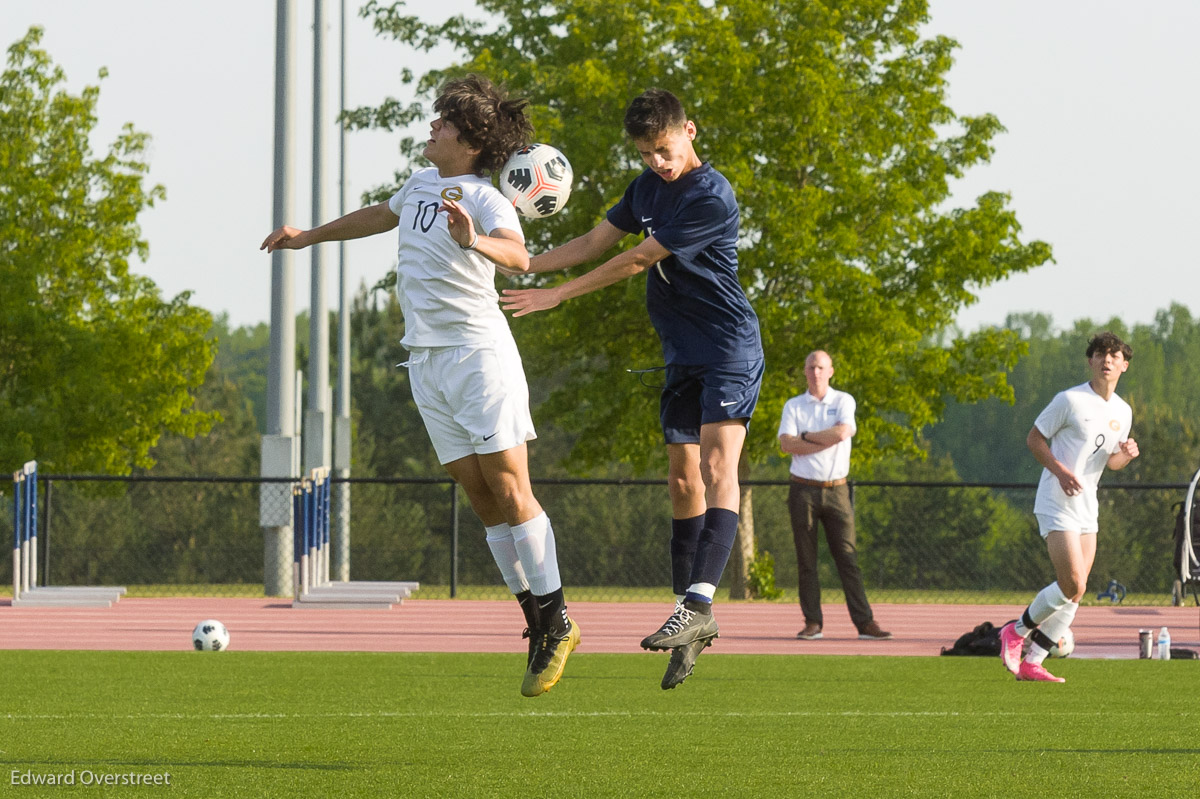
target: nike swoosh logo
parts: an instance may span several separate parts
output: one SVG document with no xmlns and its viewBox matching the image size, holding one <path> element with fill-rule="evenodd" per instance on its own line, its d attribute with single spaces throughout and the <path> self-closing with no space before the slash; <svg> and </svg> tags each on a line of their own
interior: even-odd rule
<svg viewBox="0 0 1200 799">
<path fill-rule="evenodd" d="M 727 407 L 732 405 L 737 404 L 737 400 L 732 401 L 722 401 L 720 404 L 721 407 Z"/>
<path fill-rule="evenodd" d="M 641 222 L 645 223 L 653 221 L 652 217 L 646 218 L 648 217 L 641 217 Z"/>
<path fill-rule="evenodd" d="M 482 440 L 486 442 L 487 441 L 496 436 L 499 433 L 493 433 L 487 436 L 484 436 Z"/>
</svg>

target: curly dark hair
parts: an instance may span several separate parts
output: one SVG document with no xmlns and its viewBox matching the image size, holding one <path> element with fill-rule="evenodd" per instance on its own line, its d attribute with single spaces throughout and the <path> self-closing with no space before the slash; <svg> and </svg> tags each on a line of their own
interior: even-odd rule
<svg viewBox="0 0 1200 799">
<path fill-rule="evenodd" d="M 1131 361 L 1133 353 L 1131 347 L 1116 335 L 1111 332 L 1106 331 L 1095 335 L 1089 340 L 1086 356 L 1090 359 L 1095 353 L 1108 354 L 1115 354 L 1120 352 L 1126 362 Z"/>
<path fill-rule="evenodd" d="M 687 116 L 680 100 L 672 93 L 664 89 L 652 88 L 645 91 L 631 102 L 624 117 L 624 128 L 628 136 L 635 141 L 656 139 L 662 133 L 683 127 L 687 121 Z"/>
<path fill-rule="evenodd" d="M 443 120 L 453 124 L 460 132 L 460 140 L 471 147 L 481 149 L 474 166 L 481 172 L 491 174 L 499 170 L 513 153 L 531 142 L 533 127 L 526 114 L 528 99 L 507 99 L 505 90 L 483 76 L 471 74 L 464 77 L 448 81 L 443 87 L 433 107 Z"/>
</svg>

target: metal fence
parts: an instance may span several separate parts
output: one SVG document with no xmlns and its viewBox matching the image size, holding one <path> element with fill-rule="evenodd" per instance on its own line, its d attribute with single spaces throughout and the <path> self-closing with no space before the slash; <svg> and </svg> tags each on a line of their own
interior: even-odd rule
<svg viewBox="0 0 1200 799">
<path fill-rule="evenodd" d="M 264 549 L 259 505 L 263 478 L 182 478 L 43 475 L 40 480 L 38 581 L 44 585 L 125 585 L 130 595 L 263 595 Z M 1035 486 L 1020 484 L 862 482 L 853 483 L 860 563 L 872 602 L 1023 602 L 1053 577 L 1031 510 Z M 504 597 L 506 593 L 475 516 L 448 478 L 333 478 L 352 487 L 350 573 L 353 580 L 416 580 L 423 586 L 416 597 Z M 554 525 L 561 571 L 570 599 L 605 600 L 668 597 L 670 506 L 664 480 L 539 480 L 534 490 Z M 1087 601 L 1095 602 L 1114 580 L 1122 586 L 1126 604 L 1163 605 L 1172 603 L 1174 504 L 1182 500 L 1184 485 L 1102 485 L 1100 542 Z M 786 504 L 788 482 L 752 481 L 745 484 L 752 504 L 758 559 L 773 558 L 775 584 L 785 592 L 780 601 L 796 600 L 796 564 Z M 841 601 L 836 570 L 822 543 L 821 579 L 825 602 Z M 0 533 L 12 540 L 12 514 L 0 514 Z M 0 586 L 12 583 L 4 564 Z M 12 494 L 5 486 L 4 503 L 11 508 Z M 334 512 L 346 512 L 335 499 Z"/>
</svg>

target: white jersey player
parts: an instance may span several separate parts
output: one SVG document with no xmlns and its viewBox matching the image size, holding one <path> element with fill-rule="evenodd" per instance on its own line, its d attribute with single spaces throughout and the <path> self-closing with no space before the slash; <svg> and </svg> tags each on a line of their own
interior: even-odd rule
<svg viewBox="0 0 1200 799">
<path fill-rule="evenodd" d="M 526 442 L 535 437 L 523 367 L 494 286 L 495 270 L 514 275 L 529 270 L 529 258 L 516 212 L 485 176 L 501 168 L 511 153 L 528 143 L 532 129 L 525 112 L 527 100 L 510 100 L 484 77 L 473 75 L 446 83 L 434 104 L 435 118 L 422 155 L 435 166 L 416 171 L 394 197 L 305 232 L 285 225 L 263 242 L 264 249 L 299 248 L 326 241 L 353 239 L 399 229 L 397 291 L 406 324 L 402 346 L 409 350 L 409 377 L 413 395 L 441 463 L 465 491 L 486 532 L 486 540 L 506 583 L 521 604 L 530 641 L 522 694 L 536 697 L 555 685 L 580 637 L 578 626 L 567 616 L 552 526 L 530 488 Z"/>
<path fill-rule="evenodd" d="M 1001 629 L 1001 657 L 1006 667 L 1020 680 L 1064 682 L 1047 671 L 1042 665 L 1049 652 L 1066 633 L 1074 618 L 1095 558 L 1098 527 L 1097 485 L 1105 467 L 1119 471 L 1140 454 L 1130 431 L 1132 416 L 1130 406 L 1115 393 L 1119 378 L 1128 368 L 1133 350 L 1113 333 L 1105 332 L 1091 338 L 1086 352 L 1092 376 L 1088 382 L 1059 393 L 1039 415 L 1027 438 L 1027 446 L 1044 468 L 1038 488 L 1034 510 L 1058 580 L 1041 590 L 1019 619 Z M 1030 640 L 1028 654 L 1021 658 L 1026 639 Z"/>
</svg>

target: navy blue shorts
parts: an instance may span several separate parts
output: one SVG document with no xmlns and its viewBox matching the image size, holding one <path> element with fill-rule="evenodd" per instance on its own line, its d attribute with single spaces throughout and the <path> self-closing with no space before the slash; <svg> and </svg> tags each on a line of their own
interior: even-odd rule
<svg viewBox="0 0 1200 799">
<path fill-rule="evenodd" d="M 666 384 L 660 397 L 660 419 L 666 444 L 700 443 L 700 425 L 736 419 L 745 420 L 747 428 L 756 406 L 764 370 L 764 359 L 696 366 L 670 365 L 666 367 Z"/>
</svg>

